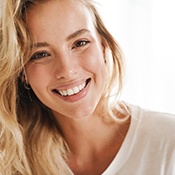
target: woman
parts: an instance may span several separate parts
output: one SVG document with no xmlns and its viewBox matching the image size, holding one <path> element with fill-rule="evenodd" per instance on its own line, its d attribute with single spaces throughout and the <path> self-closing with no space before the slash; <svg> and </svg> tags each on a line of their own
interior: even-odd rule
<svg viewBox="0 0 175 175">
<path fill-rule="evenodd" d="M 151 112 L 118 101 L 118 97 L 121 91 L 122 83 L 122 55 L 118 45 L 103 24 L 91 0 L 10 0 L 1 2 L 1 46 L 0 57 L 1 61 L 0 68 L 1 75 L 0 82 L 1 91 L 0 120 L 1 125 L 0 162 L 0 174 L 49 175 L 67 175 L 71 174 L 80 175 L 94 175 L 155 174 L 173 174 L 175 170 L 173 165 L 175 161 L 175 138 L 169 134 L 174 132 L 175 116 Z"/>
</svg>

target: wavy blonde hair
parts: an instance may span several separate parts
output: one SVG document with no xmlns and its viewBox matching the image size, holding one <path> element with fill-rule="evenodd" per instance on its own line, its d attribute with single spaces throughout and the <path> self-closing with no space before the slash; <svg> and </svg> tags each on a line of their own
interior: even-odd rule
<svg viewBox="0 0 175 175">
<path fill-rule="evenodd" d="M 69 150 L 65 141 L 58 123 L 55 120 L 50 110 L 40 102 L 31 89 L 24 88 L 23 75 L 24 67 L 28 60 L 28 55 L 30 51 L 31 36 L 30 35 L 25 24 L 25 14 L 31 3 L 39 3 L 44 0 L 0 0 L 0 141 L 0 174 L 7 175 L 41 175 L 50 174 L 54 175 L 63 174 L 71 174 L 66 164 L 66 160 Z M 97 31 L 107 44 L 112 56 L 106 58 L 109 75 L 105 90 L 101 99 L 101 110 L 103 114 L 111 114 L 113 108 L 109 105 L 109 101 L 114 84 L 117 83 L 116 96 L 118 95 L 121 90 L 122 84 L 122 69 L 123 67 L 121 51 L 117 43 L 108 31 L 102 21 L 94 5 L 91 0 L 78 0 L 90 10 Z M 113 103 L 116 104 L 117 100 Z"/>
</svg>

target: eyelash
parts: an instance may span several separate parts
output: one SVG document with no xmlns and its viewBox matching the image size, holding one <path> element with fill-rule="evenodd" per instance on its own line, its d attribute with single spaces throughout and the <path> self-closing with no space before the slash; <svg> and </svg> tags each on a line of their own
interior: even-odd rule
<svg viewBox="0 0 175 175">
<path fill-rule="evenodd" d="M 88 40 L 80 40 L 76 42 L 75 43 L 72 48 L 73 49 L 86 46 L 86 45 L 90 43 L 90 41 Z"/>
<path fill-rule="evenodd" d="M 30 60 L 34 60 L 32 61 L 36 60 L 41 59 L 45 57 L 49 57 L 51 55 L 47 53 L 48 52 L 42 51 L 37 53 L 36 53 L 31 56 L 30 59 Z"/>
<path fill-rule="evenodd" d="M 52 56 L 50 54 L 44 51 L 40 51 L 42 52 L 35 53 L 30 57 L 30 61 L 31 59 L 32 61 L 42 59 L 42 58 Z M 73 49 L 86 46 L 86 45 L 90 43 L 90 41 L 88 40 L 80 40 L 76 42 L 75 43 L 72 48 Z"/>
</svg>

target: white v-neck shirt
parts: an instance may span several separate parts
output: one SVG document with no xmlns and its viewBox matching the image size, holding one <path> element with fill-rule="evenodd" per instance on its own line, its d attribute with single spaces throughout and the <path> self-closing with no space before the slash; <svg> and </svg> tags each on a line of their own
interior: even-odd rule
<svg viewBox="0 0 175 175">
<path fill-rule="evenodd" d="M 150 111 L 144 110 L 136 106 L 127 105 L 131 115 L 131 124 L 125 139 L 118 153 L 113 160 L 109 166 L 102 175 L 175 175 L 175 115 L 166 114 Z"/>
</svg>

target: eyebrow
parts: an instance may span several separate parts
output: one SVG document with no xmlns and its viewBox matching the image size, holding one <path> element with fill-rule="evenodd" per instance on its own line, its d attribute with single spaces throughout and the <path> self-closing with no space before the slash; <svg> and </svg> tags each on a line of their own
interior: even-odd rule
<svg viewBox="0 0 175 175">
<path fill-rule="evenodd" d="M 81 29 L 69 35 L 66 39 L 67 41 L 72 39 L 87 32 L 90 33 L 90 31 L 86 29 Z"/>
<path fill-rule="evenodd" d="M 46 42 L 39 42 L 37 43 L 31 44 L 31 48 L 36 47 L 45 47 L 50 45 Z"/>
<path fill-rule="evenodd" d="M 81 29 L 77 31 L 76 31 L 68 36 L 66 39 L 66 41 L 68 41 L 74 38 L 87 32 L 90 33 L 90 31 L 86 29 Z M 46 42 L 37 42 L 39 43 L 35 43 L 31 45 L 31 48 L 36 47 L 34 48 L 39 47 L 45 47 L 50 45 Z"/>
</svg>

